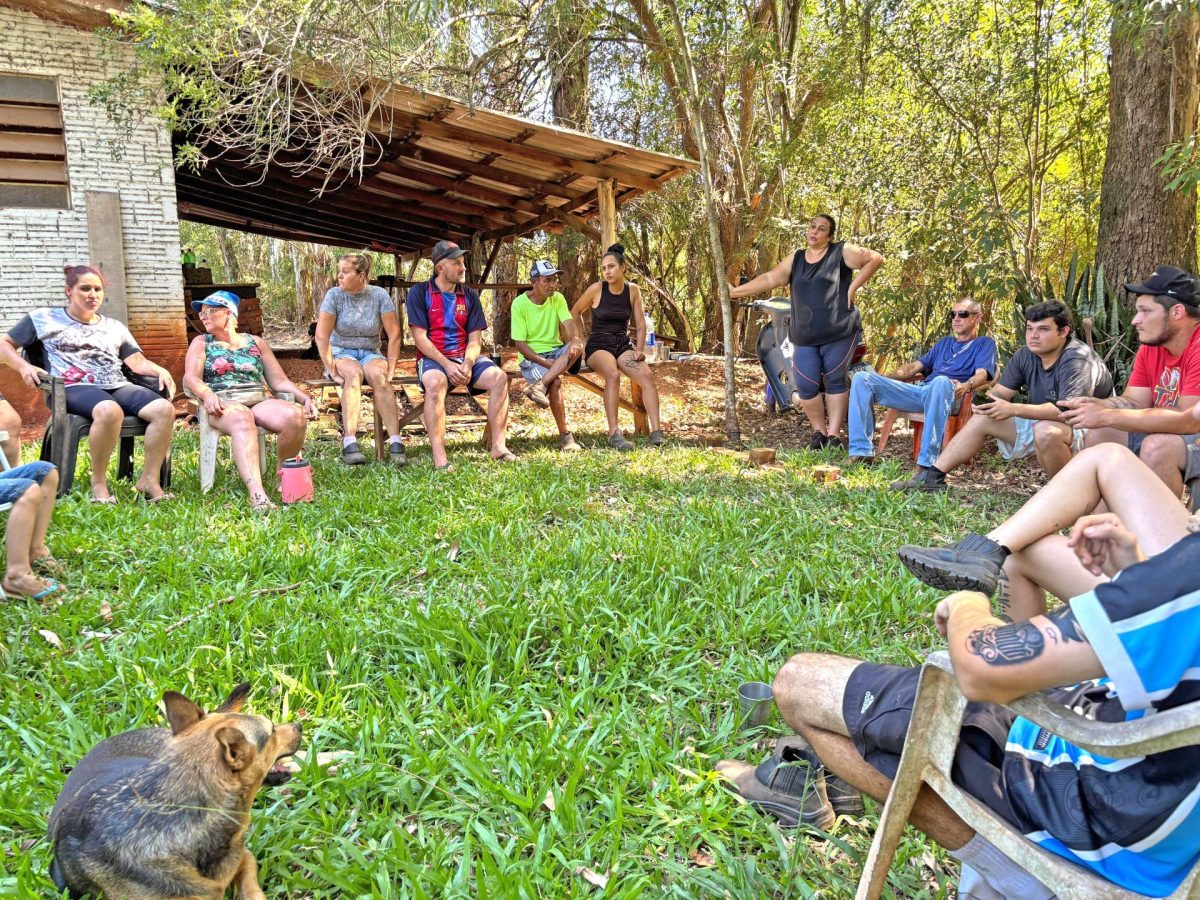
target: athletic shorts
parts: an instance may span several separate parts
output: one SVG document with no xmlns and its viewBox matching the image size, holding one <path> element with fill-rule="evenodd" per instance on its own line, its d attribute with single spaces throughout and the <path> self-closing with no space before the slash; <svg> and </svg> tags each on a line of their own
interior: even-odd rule
<svg viewBox="0 0 1200 900">
<path fill-rule="evenodd" d="M 1179 436 L 1185 444 L 1186 458 L 1183 479 L 1186 483 L 1200 475 L 1200 433 Z M 1146 433 L 1130 432 L 1127 438 L 1127 447 L 1140 457 L 1140 452 Z"/>
<path fill-rule="evenodd" d="M 78 415 L 92 420 L 94 408 L 100 403 L 111 400 L 118 403 L 126 416 L 137 416 L 143 408 L 162 398 L 158 393 L 146 387 L 127 383 L 115 388 L 102 388 L 92 385 L 84 384 L 70 385 L 66 387 L 66 407 L 69 414 Z"/>
<path fill-rule="evenodd" d="M 603 332 L 590 334 L 585 347 L 584 358 L 589 360 L 596 351 L 604 351 L 610 353 L 616 360 L 625 352 L 635 349 L 627 334 L 614 334 Z"/>
<path fill-rule="evenodd" d="M 550 369 L 526 359 L 522 359 L 520 363 L 520 370 L 524 378 L 528 383 L 532 384 L 543 379 Z M 551 350 L 538 354 L 544 358 L 556 360 L 568 351 L 565 344 Z M 571 374 L 578 374 L 582 364 L 582 357 L 579 357 L 565 370 Z"/>
<path fill-rule="evenodd" d="M 34 484 L 40 485 L 48 474 L 56 468 L 49 462 L 37 461 L 24 464 L 8 470 L 0 470 L 0 504 L 9 504 L 14 503 Z"/>
<path fill-rule="evenodd" d="M 1020 459 L 1033 455 L 1036 451 L 1034 429 L 1036 420 L 1018 417 L 1013 417 L 1013 421 L 1016 432 L 1015 442 L 1011 444 L 1001 439 L 997 438 L 997 446 L 1002 457 L 1007 460 Z M 1082 450 L 1086 429 L 1073 429 L 1071 446 L 1073 451 Z"/>
<path fill-rule="evenodd" d="M 472 368 L 471 378 L 468 384 L 468 392 L 476 395 L 486 393 L 487 389 L 476 387 L 479 379 L 486 373 L 488 369 L 497 367 L 489 357 L 479 357 Z M 438 371 L 449 377 L 444 368 L 435 360 L 428 358 L 423 358 L 417 362 L 417 371 L 418 383 L 424 392 L 423 375 L 429 371 Z M 451 358 L 451 362 L 460 363 L 464 360 Z"/>
</svg>

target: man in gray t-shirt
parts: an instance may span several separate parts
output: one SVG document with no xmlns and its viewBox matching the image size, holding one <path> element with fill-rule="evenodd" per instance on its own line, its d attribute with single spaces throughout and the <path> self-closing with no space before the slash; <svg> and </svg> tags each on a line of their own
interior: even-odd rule
<svg viewBox="0 0 1200 900">
<path fill-rule="evenodd" d="M 399 415 L 391 380 L 396 371 L 401 335 L 398 313 L 388 291 L 368 284 L 370 261 L 364 254 L 346 254 L 338 260 L 338 285 L 327 292 L 320 308 L 314 339 L 329 378 L 342 387 L 341 408 L 343 431 L 343 462 L 350 466 L 368 462 L 357 441 L 363 380 L 370 385 L 377 401 L 376 408 L 389 435 L 388 455 L 392 464 L 403 467 L 407 461 L 399 429 Z M 387 359 L 379 352 L 381 329 L 388 335 Z M 383 459 L 383 447 L 376 447 L 376 456 Z"/>
<path fill-rule="evenodd" d="M 996 384 L 988 393 L 990 402 L 972 405 L 974 414 L 941 452 L 927 476 L 923 490 L 946 490 L 945 475 L 974 457 L 988 439 L 994 438 L 1004 459 L 1014 459 L 1036 454 L 1039 464 L 1051 476 L 1068 463 L 1075 448 L 1082 446 L 1082 436 L 1061 419 L 1061 409 L 1055 404 L 1075 396 L 1108 397 L 1113 393 L 1113 379 L 1104 363 L 1091 347 L 1072 336 L 1069 310 L 1061 303 L 1054 301 L 1031 305 L 1026 311 L 1026 346 L 1016 351 Z M 1020 390 L 1026 390 L 1026 403 L 1013 402 Z"/>
</svg>

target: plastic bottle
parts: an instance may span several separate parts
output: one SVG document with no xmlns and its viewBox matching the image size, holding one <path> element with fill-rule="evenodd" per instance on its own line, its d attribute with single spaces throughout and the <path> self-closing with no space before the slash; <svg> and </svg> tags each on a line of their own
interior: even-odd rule
<svg viewBox="0 0 1200 900">
<path fill-rule="evenodd" d="M 654 327 L 654 322 L 650 315 L 644 313 L 646 333 L 645 347 L 653 347 L 656 343 Z"/>
<path fill-rule="evenodd" d="M 191 248 L 186 248 L 183 253 L 182 258 L 182 265 L 194 265 L 196 261 L 196 257 Z"/>
</svg>

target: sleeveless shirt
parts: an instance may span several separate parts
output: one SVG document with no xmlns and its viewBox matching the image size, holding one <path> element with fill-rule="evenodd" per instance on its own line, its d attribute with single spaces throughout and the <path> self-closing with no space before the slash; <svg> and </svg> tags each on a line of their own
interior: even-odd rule
<svg viewBox="0 0 1200 900">
<path fill-rule="evenodd" d="M 591 328 L 593 334 L 610 334 L 627 336 L 632 310 L 630 285 L 627 281 L 623 290 L 618 294 L 612 294 L 606 282 L 601 282 L 601 297 L 599 303 L 592 309 Z"/>
<path fill-rule="evenodd" d="M 844 240 L 830 245 L 823 258 L 814 264 L 806 261 L 804 247 L 796 251 L 791 276 L 791 297 L 792 311 L 788 336 L 793 345 L 810 346 L 829 343 L 848 337 L 861 329 L 861 317 L 858 309 L 849 306 L 848 289 L 853 279 L 853 271 L 843 261 Z"/>
</svg>

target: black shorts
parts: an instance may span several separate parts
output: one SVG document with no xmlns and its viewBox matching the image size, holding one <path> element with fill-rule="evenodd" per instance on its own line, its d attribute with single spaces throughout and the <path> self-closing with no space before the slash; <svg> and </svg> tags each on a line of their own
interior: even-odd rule
<svg viewBox="0 0 1200 900">
<path fill-rule="evenodd" d="M 93 385 L 79 384 L 66 387 L 66 405 L 68 413 L 92 419 L 94 409 L 98 404 L 110 400 L 116 402 L 127 416 L 136 416 L 148 405 L 162 398 L 159 394 L 148 388 L 139 385 L 127 384 L 114 388 L 101 388 Z"/>
<path fill-rule="evenodd" d="M 589 360 L 596 351 L 606 351 L 616 359 L 626 352 L 635 349 L 627 334 L 614 334 L 602 332 L 589 334 L 584 355 L 585 360 Z"/>
<path fill-rule="evenodd" d="M 889 779 L 894 779 L 909 727 L 920 669 L 863 662 L 852 673 L 845 688 L 842 713 L 850 737 L 866 762 Z M 1020 828 L 1023 822 L 1014 813 L 1004 789 L 1002 770 L 1007 736 L 1016 715 L 1004 707 L 989 703 L 967 702 L 952 771 L 953 782 L 1012 824 Z"/>
</svg>

